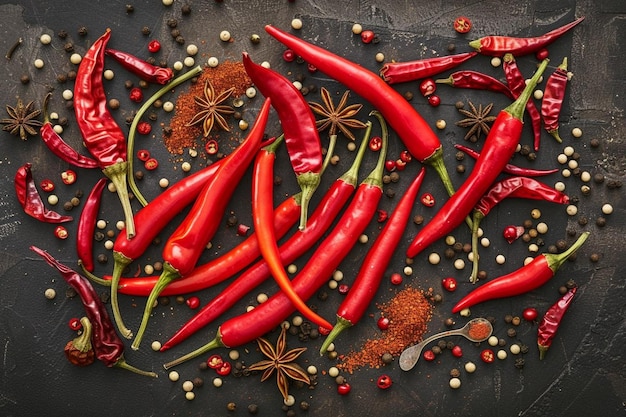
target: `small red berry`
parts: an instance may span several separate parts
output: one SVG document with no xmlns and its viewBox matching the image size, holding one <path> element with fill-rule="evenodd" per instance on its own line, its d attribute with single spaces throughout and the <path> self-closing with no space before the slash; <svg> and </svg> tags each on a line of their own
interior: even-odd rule
<svg viewBox="0 0 626 417">
<path fill-rule="evenodd" d="M 71 330 L 77 331 L 81 329 L 82 327 L 82 325 L 79 318 L 73 318 L 69 320 L 68 324 Z"/>
<path fill-rule="evenodd" d="M 537 309 L 530 307 L 525 309 L 524 308 L 522 315 L 524 319 L 530 322 L 533 322 L 538 317 L 538 313 Z"/>
<path fill-rule="evenodd" d="M 389 172 L 393 172 L 396 168 L 396 162 L 393 160 L 386 160 L 385 163 L 385 169 Z"/>
<path fill-rule="evenodd" d="M 347 294 L 349 291 L 349 286 L 346 284 L 340 284 L 338 287 L 338 292 L 343 295 Z"/>
<path fill-rule="evenodd" d="M 189 308 L 193 310 L 198 308 L 200 304 L 200 300 L 199 297 L 195 296 L 193 296 L 186 299 L 185 302 Z"/>
<path fill-rule="evenodd" d="M 365 30 L 361 32 L 361 39 L 363 43 L 368 44 L 372 42 L 374 40 L 375 36 L 374 32 L 370 30 Z"/>
<path fill-rule="evenodd" d="M 337 388 L 337 392 L 341 395 L 347 395 L 351 391 L 351 387 L 350 384 L 344 382 L 344 383 L 338 385 Z"/>
<path fill-rule="evenodd" d="M 507 226 L 503 231 L 503 236 L 508 243 L 511 244 L 517 239 L 522 236 L 525 230 L 522 226 Z"/>
<path fill-rule="evenodd" d="M 286 49 L 283 53 L 282 58 L 283 56 L 284 61 L 288 62 L 292 62 L 296 59 L 296 55 L 293 50 L 289 49 Z"/>
<path fill-rule="evenodd" d="M 392 385 L 392 380 L 390 376 L 386 375 L 381 375 L 377 380 L 377 384 L 378 388 L 383 389 L 387 389 L 391 387 Z"/>
<path fill-rule="evenodd" d="M 432 350 L 429 349 L 423 352 L 423 358 L 427 361 L 431 361 L 435 360 L 436 355 L 435 354 Z"/>
<path fill-rule="evenodd" d="M 154 53 L 158 52 L 160 50 L 161 46 L 160 42 L 157 40 L 153 40 L 149 42 L 148 47 L 149 52 Z"/>
<path fill-rule="evenodd" d="M 433 94 L 428 97 L 428 102 L 432 107 L 436 107 L 440 105 L 441 101 L 440 97 L 437 95 Z"/>
<path fill-rule="evenodd" d="M 456 290 L 457 286 L 457 282 L 455 278 L 451 277 L 447 277 L 442 280 L 442 284 L 443 288 L 450 292 L 452 292 Z"/>
<path fill-rule="evenodd" d="M 61 178 L 64 184 L 69 185 L 70 185 L 76 182 L 77 178 L 77 174 L 72 170 L 69 169 L 64 171 L 61 174 Z"/>
<path fill-rule="evenodd" d="M 544 48 L 543 48 L 536 52 L 536 56 L 535 54 L 537 60 L 542 61 L 547 58 L 549 57 L 549 53 L 548 49 Z"/>
<path fill-rule="evenodd" d="M 145 121 L 141 121 L 137 126 L 137 130 L 139 134 L 143 135 L 147 135 L 151 133 L 152 128 L 151 124 Z"/>
<path fill-rule="evenodd" d="M 386 330 L 389 328 L 390 320 L 386 317 L 380 317 L 377 321 L 377 325 L 380 330 Z"/>
<path fill-rule="evenodd" d="M 452 355 L 458 358 L 463 356 L 462 348 L 458 345 L 455 345 L 452 349 Z"/>
<path fill-rule="evenodd" d="M 392 273 L 390 280 L 393 285 L 399 285 L 403 282 L 403 278 L 401 274 L 399 273 Z"/>
</svg>

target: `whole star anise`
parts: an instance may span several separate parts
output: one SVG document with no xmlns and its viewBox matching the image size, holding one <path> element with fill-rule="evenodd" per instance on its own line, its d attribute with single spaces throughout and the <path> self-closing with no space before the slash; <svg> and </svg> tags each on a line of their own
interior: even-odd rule
<svg viewBox="0 0 626 417">
<path fill-rule="evenodd" d="M 17 104 L 14 108 L 6 104 L 6 110 L 10 118 L 5 118 L 0 120 L 0 124 L 3 124 L 3 130 L 15 135 L 19 135 L 22 140 L 27 140 L 28 135 L 37 135 L 37 128 L 42 127 L 42 122 L 36 119 L 41 114 L 41 110 L 33 110 L 33 101 L 29 101 L 25 106 L 19 97 L 17 100 Z"/>
<path fill-rule="evenodd" d="M 345 91 L 340 100 L 339 104 L 335 106 L 330 93 L 326 88 L 322 87 L 320 91 L 323 104 L 311 102 L 309 104 L 314 113 L 322 117 L 315 122 L 321 132 L 329 127 L 329 134 L 331 137 L 337 134 L 337 130 L 341 131 L 346 137 L 353 141 L 356 139 L 353 134 L 348 128 L 366 128 L 365 123 L 353 118 L 362 108 L 362 104 L 357 104 L 347 105 L 347 101 L 349 96 L 349 91 Z"/>
<path fill-rule="evenodd" d="M 493 122 L 496 118 L 496 116 L 490 116 L 489 114 L 493 106 L 493 102 L 484 107 L 480 104 L 477 109 L 474 104 L 470 101 L 467 102 L 471 110 L 468 110 L 461 108 L 457 110 L 468 118 L 456 122 L 456 125 L 462 127 L 470 127 L 464 138 L 465 140 L 469 140 L 472 136 L 476 135 L 476 140 L 480 139 L 481 132 L 486 135 L 489 133 L 490 127 L 489 123 Z"/>
<path fill-rule="evenodd" d="M 208 137 L 213 127 L 216 123 L 221 128 L 226 131 L 230 130 L 224 115 L 229 115 L 235 112 L 232 107 L 222 103 L 231 96 L 235 88 L 232 87 L 216 95 L 214 88 L 209 80 L 206 80 L 203 90 L 203 97 L 194 96 L 194 101 L 201 108 L 186 125 L 191 126 L 202 123 L 203 135 Z"/>
<path fill-rule="evenodd" d="M 283 325 L 275 347 L 270 342 L 264 338 L 258 338 L 257 342 L 262 352 L 268 359 L 257 362 L 247 368 L 251 371 L 263 371 L 261 381 L 265 381 L 276 371 L 277 383 L 278 387 L 285 400 L 288 398 L 289 378 L 308 384 L 310 384 L 310 380 L 307 374 L 299 365 L 293 362 L 307 349 L 303 347 L 297 348 L 287 351 L 286 340 L 286 329 Z"/>
</svg>

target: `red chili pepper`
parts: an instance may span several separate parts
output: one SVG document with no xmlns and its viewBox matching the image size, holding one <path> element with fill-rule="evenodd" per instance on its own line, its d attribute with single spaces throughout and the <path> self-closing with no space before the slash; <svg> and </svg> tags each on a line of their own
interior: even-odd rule
<svg viewBox="0 0 626 417">
<path fill-rule="evenodd" d="M 435 204 L 436 203 L 434 198 L 432 194 L 430 193 L 425 193 L 421 196 L 420 200 L 423 205 L 427 207 L 433 207 Z"/>
<path fill-rule="evenodd" d="M 171 68 L 165 68 L 153 65 L 131 54 L 122 51 L 106 48 L 106 54 L 113 58 L 127 70 L 134 74 L 143 80 L 149 82 L 164 85 L 168 83 L 173 77 L 173 72 Z"/>
<path fill-rule="evenodd" d="M 377 222 L 381 223 L 387 220 L 388 216 L 388 215 L 387 211 L 381 209 L 377 211 Z"/>
<path fill-rule="evenodd" d="M 510 297 L 526 293 L 541 286 L 551 279 L 566 260 L 581 247 L 590 233 L 585 231 L 572 246 L 562 253 L 558 254 L 545 253 L 538 256 L 526 265 L 513 272 L 486 282 L 461 299 L 452 309 L 453 313 L 491 299 Z"/>
<path fill-rule="evenodd" d="M 69 169 L 62 172 L 61 175 L 62 182 L 66 185 L 70 185 L 75 183 L 77 179 L 77 175 L 75 171 Z"/>
<path fill-rule="evenodd" d="M 420 92 L 424 97 L 428 97 L 432 95 L 436 90 L 437 86 L 434 79 L 430 78 L 426 78 L 420 83 L 419 88 Z"/>
<path fill-rule="evenodd" d="M 390 84 L 419 80 L 434 76 L 458 66 L 476 55 L 477 51 L 446 56 L 403 62 L 385 63 L 380 71 L 380 74 L 384 81 Z"/>
<path fill-rule="evenodd" d="M 382 145 L 382 140 L 379 136 L 375 136 L 370 139 L 369 144 L 369 149 L 374 152 L 378 152 L 381 149 Z"/>
<path fill-rule="evenodd" d="M 232 364 L 231 366 L 230 362 L 224 361 L 221 365 L 220 367 L 216 368 L 216 373 L 221 376 L 226 376 L 230 374 L 232 369 Z"/>
<path fill-rule="evenodd" d="M 414 257 L 433 242 L 449 233 L 461 223 L 488 189 L 514 154 L 520 138 L 523 126 L 522 118 L 524 113 L 525 105 L 549 61 L 544 61 L 528 84 L 522 95 L 510 105 L 499 113 L 486 139 L 482 152 L 469 176 L 457 192 L 452 195 L 435 215 L 418 233 L 411 243 L 407 251 L 407 257 Z"/>
<path fill-rule="evenodd" d="M 457 18 L 456 18 L 453 24 L 454 30 L 459 33 L 463 34 L 467 33 L 471 30 L 472 24 L 469 18 L 462 16 Z"/>
<path fill-rule="evenodd" d="M 151 171 L 157 169 L 159 164 L 157 159 L 151 157 L 145 161 L 144 166 L 147 170 Z"/>
<path fill-rule="evenodd" d="M 574 21 L 537 37 L 523 38 L 503 36 L 487 36 L 470 42 L 469 46 L 473 48 L 478 52 L 484 55 L 499 56 L 509 53 L 519 57 L 528 54 L 532 54 L 553 42 L 565 33 L 584 20 L 583 16 Z"/>
<path fill-rule="evenodd" d="M 300 226 L 301 230 L 306 226 L 308 207 L 310 199 L 319 185 L 323 159 L 321 148 L 321 143 L 316 125 L 315 117 L 301 92 L 287 78 L 276 72 L 253 62 L 248 54 L 243 53 L 243 62 L 247 73 L 261 93 L 272 100 L 272 105 L 276 110 L 279 117 L 291 163 L 299 185 L 303 192 L 301 204 L 302 209 Z"/>
<path fill-rule="evenodd" d="M 68 238 L 69 236 L 68 230 L 63 226 L 61 225 L 57 225 L 54 231 L 54 233 L 55 237 L 59 239 L 64 240 Z"/>
<path fill-rule="evenodd" d="M 83 206 L 76 232 L 76 248 L 79 262 L 84 269 L 91 272 L 94 268 L 93 257 L 93 242 L 96 223 L 100 208 L 102 194 L 107 182 L 107 178 L 101 178 L 95 185 L 88 196 Z"/>
<path fill-rule="evenodd" d="M 208 155 L 214 155 L 218 153 L 219 147 L 218 143 L 215 139 L 211 139 L 206 142 L 205 147 L 205 151 L 206 151 Z"/>
<path fill-rule="evenodd" d="M 502 172 L 508 174 L 517 176 L 534 177 L 550 175 L 559 171 L 559 169 L 542 170 L 527 168 L 525 168 L 510 164 L 506 164 Z M 478 159 L 480 153 L 466 146 L 459 144 L 454 144 L 455 148 L 463 152 L 469 156 L 474 159 Z"/>
<path fill-rule="evenodd" d="M 382 177 L 387 146 L 387 134 L 386 127 L 381 119 L 383 130 L 383 148 L 380 153 L 376 167 L 360 185 L 354 198 L 327 238 L 322 241 L 311 257 L 311 261 L 307 263 L 292 281 L 294 289 L 302 299 L 308 299 L 327 281 L 328 277 L 348 254 L 362 232 L 367 226 L 376 209 L 382 195 Z M 219 327 L 216 337 L 209 343 L 163 366 L 168 369 L 179 364 L 218 347 L 234 347 L 247 343 L 267 333 L 276 327 L 294 311 L 294 306 L 283 292 L 278 292 L 267 301 L 246 313 L 226 321 Z"/>
<path fill-rule="evenodd" d="M 254 165 L 252 180 L 252 215 L 261 253 L 270 270 L 271 274 L 281 290 L 290 300 L 298 311 L 315 324 L 329 329 L 333 326 L 326 320 L 311 310 L 293 289 L 290 279 L 282 264 L 276 236 L 273 227 L 273 212 L 274 162 L 276 158 L 275 148 L 283 141 L 280 139 L 260 150 L 257 154 Z"/>
<path fill-rule="evenodd" d="M 140 370 L 128 364 L 124 357 L 124 344 L 117 334 L 114 326 L 110 319 L 106 308 L 94 288 L 88 280 L 65 265 L 62 264 L 45 251 L 32 245 L 30 249 L 42 257 L 47 263 L 58 271 L 69 285 L 77 292 L 80 297 L 84 307 L 86 315 L 93 328 L 93 336 L 91 340 L 96 357 L 108 367 L 116 367 L 128 370 L 145 376 L 158 377 L 155 373 Z"/>
<path fill-rule="evenodd" d="M 138 87 L 133 87 L 135 88 L 132 88 L 129 94 L 129 99 L 134 102 L 138 103 L 142 101 L 143 99 L 143 94 L 142 90 Z"/>
<path fill-rule="evenodd" d="M 25 213 L 38 220 L 48 223 L 62 223 L 72 221 L 72 216 L 65 216 L 46 208 L 39 194 L 32 176 L 31 163 L 27 163 L 17 170 L 14 180 L 15 191 L 17 198 Z"/>
<path fill-rule="evenodd" d="M 138 133 L 142 134 L 143 135 L 147 135 L 151 133 L 152 127 L 150 123 L 143 121 L 138 124 L 137 129 Z"/>
<path fill-rule="evenodd" d="M 559 124 L 559 118 L 568 80 L 567 67 L 567 58 L 564 58 L 561 64 L 549 77 L 545 87 L 542 101 L 541 112 L 545 128 L 560 144 L 562 141 L 558 132 Z"/>
<path fill-rule="evenodd" d="M 286 49 L 283 53 L 282 58 L 287 62 L 292 62 L 296 59 L 296 55 L 295 54 L 292 50 L 288 49 Z"/>
<path fill-rule="evenodd" d="M 217 369 L 223 365 L 224 361 L 221 355 L 217 354 L 215 354 L 210 356 L 207 360 L 207 366 L 212 369 Z"/>
<path fill-rule="evenodd" d="M 457 288 L 457 282 L 455 278 L 451 277 L 447 277 L 442 280 L 442 287 L 446 290 L 450 292 L 454 292 Z"/>
<path fill-rule="evenodd" d="M 76 366 L 82 367 L 90 365 L 95 361 L 95 353 L 91 341 L 93 332 L 91 324 L 87 317 L 83 317 L 80 319 L 74 319 L 78 325 L 78 329 L 83 329 L 82 333 L 77 337 L 67 343 L 64 349 L 64 352 L 69 362 Z"/>
<path fill-rule="evenodd" d="M 509 53 L 506 53 L 502 61 L 502 65 L 509 88 L 515 98 L 517 98 L 523 91 L 525 87 L 525 80 L 517 65 L 516 61 L 513 55 Z M 526 109 L 531 120 L 534 136 L 533 146 L 535 151 L 538 151 L 540 146 L 541 132 L 541 115 L 533 100 L 527 100 Z"/>
<path fill-rule="evenodd" d="M 45 192 L 50 192 L 54 191 L 55 187 L 53 180 L 45 179 L 41 181 L 40 184 L 41 189 Z"/>
<path fill-rule="evenodd" d="M 471 70 L 465 70 L 452 73 L 448 78 L 435 80 L 436 83 L 441 84 L 446 84 L 456 88 L 474 89 L 501 93 L 514 101 L 516 98 L 509 88 L 509 87 L 493 77 L 486 74 Z"/>
<path fill-rule="evenodd" d="M 144 162 L 150 159 L 150 152 L 147 150 L 144 149 L 137 151 L 137 157 L 139 160 Z"/>
<path fill-rule="evenodd" d="M 316 208 L 311 217 L 308 226 L 305 230 L 299 230 L 280 246 L 280 251 L 282 265 L 286 265 L 294 261 L 301 256 L 320 240 L 339 214 L 356 187 L 359 168 L 365 152 L 367 140 L 371 131 L 371 123 L 367 122 L 365 136 L 353 163 L 349 170 L 347 171 L 333 183 Z M 199 313 L 186 323 L 162 346 L 161 351 L 167 350 L 186 339 L 224 313 L 245 295 L 268 278 L 271 274 L 267 265 L 264 261 L 259 261 L 242 274 L 209 303 L 203 307 Z M 172 285 L 182 284 L 188 280 L 175 281 Z M 251 255 L 250 259 L 255 259 Z"/>
<path fill-rule="evenodd" d="M 112 32 L 108 28 L 105 33 L 95 41 L 85 54 L 78 68 L 75 81 L 74 96 L 74 107 L 77 123 L 82 135 L 85 146 L 98 162 L 104 173 L 113 183 L 118 194 L 125 216 L 126 231 L 128 238 L 132 238 L 135 234 L 133 215 L 128 195 L 126 176 L 128 168 L 126 142 L 126 136 L 115 121 L 107 107 L 107 97 L 103 86 L 104 52 Z"/>
<path fill-rule="evenodd" d="M 485 350 L 481 351 L 480 357 L 483 362 L 488 363 L 492 363 L 494 362 L 496 357 L 494 352 L 490 349 L 483 349 Z"/>
<path fill-rule="evenodd" d="M 68 323 L 68 324 L 71 330 L 76 331 L 80 330 L 82 329 L 82 325 L 81 320 L 75 317 L 74 316 Z"/>
<path fill-rule="evenodd" d="M 148 323 L 155 302 L 165 287 L 171 282 L 192 272 L 203 251 L 217 230 L 226 207 L 234 191 L 236 185 L 243 176 L 253 159 L 262 139 L 267 122 L 271 103 L 269 97 L 264 103 L 246 139 L 235 151 L 225 158 L 225 162 L 221 164 L 214 176 L 205 186 L 193 205 L 183 222 L 173 233 L 165 244 L 162 254 L 164 260 L 163 271 L 147 300 L 140 326 L 131 347 L 136 350 L 139 346 Z"/>
<path fill-rule="evenodd" d="M 48 93 L 43 102 L 44 123 L 40 129 L 40 134 L 42 139 L 48 148 L 58 157 L 64 161 L 81 168 L 96 168 L 100 166 L 94 159 L 81 155 L 67 143 L 63 140 L 61 136 L 55 132 L 53 126 L 49 119 L 49 115 L 47 110 L 49 101 L 53 93 Z"/>
<path fill-rule="evenodd" d="M 564 316 L 572 302 L 577 291 L 577 287 L 573 287 L 554 304 L 547 310 L 539 325 L 537 342 L 539 351 L 539 358 L 542 360 L 550 347 L 560 324 Z"/>
<path fill-rule="evenodd" d="M 379 109 L 391 127 L 398 135 L 411 154 L 421 162 L 433 166 L 440 177 L 449 195 L 453 195 L 455 191 L 444 163 L 442 146 L 437 135 L 428 123 L 403 96 L 384 81 L 376 74 L 359 65 L 317 46 L 313 45 L 270 25 L 266 25 L 265 29 L 269 34 L 288 47 L 292 49 L 306 61 L 314 65 L 321 71 L 344 85 Z"/>
</svg>

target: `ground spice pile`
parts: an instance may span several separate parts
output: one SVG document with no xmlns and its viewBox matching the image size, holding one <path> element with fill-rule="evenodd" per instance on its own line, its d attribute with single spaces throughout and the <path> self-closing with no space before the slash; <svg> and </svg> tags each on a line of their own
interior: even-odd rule
<svg viewBox="0 0 626 417">
<path fill-rule="evenodd" d="M 200 124 L 195 126 L 187 126 L 199 109 L 194 100 L 195 96 L 202 97 L 205 80 L 209 80 L 218 94 L 232 87 L 236 88 L 232 95 L 232 101 L 244 94 L 246 90 L 252 83 L 245 70 L 242 62 L 225 61 L 216 67 L 205 67 L 200 75 L 187 91 L 180 94 L 176 102 L 175 113 L 171 120 L 169 133 L 164 136 L 164 143 L 169 152 L 173 154 L 182 154 L 185 148 L 195 148 L 197 139 L 202 137 L 202 129 Z"/>
<path fill-rule="evenodd" d="M 397 293 L 389 302 L 377 306 L 383 316 L 389 319 L 389 326 L 387 330 L 383 331 L 380 337 L 366 341 L 361 350 L 345 355 L 338 367 L 350 373 L 360 367 L 366 366 L 377 368 L 383 365 L 382 357 L 386 352 L 396 357 L 408 346 L 417 342 L 422 339 L 427 330 L 432 314 L 433 307 L 430 301 L 430 294 L 418 289 L 409 287 Z"/>
</svg>

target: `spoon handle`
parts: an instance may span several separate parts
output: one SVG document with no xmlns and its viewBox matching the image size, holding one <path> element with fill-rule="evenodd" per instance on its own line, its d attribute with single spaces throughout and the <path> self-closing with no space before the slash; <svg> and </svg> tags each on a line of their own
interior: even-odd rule
<svg viewBox="0 0 626 417">
<path fill-rule="evenodd" d="M 455 330 L 451 330 L 435 334 L 425 339 L 421 342 L 406 349 L 401 353 L 399 360 L 399 365 L 402 370 L 406 371 L 410 370 L 415 366 L 419 359 L 421 353 L 424 347 L 429 343 L 439 338 L 454 335 L 462 334 L 461 328 Z"/>
</svg>

